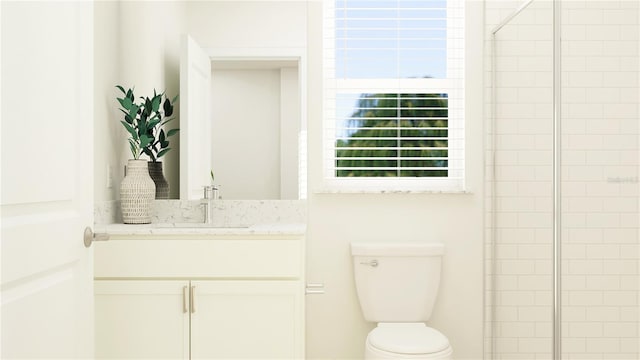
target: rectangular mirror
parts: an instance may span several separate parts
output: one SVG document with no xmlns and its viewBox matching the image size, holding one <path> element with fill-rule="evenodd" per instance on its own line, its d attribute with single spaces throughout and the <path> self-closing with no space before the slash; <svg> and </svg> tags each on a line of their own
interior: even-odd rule
<svg viewBox="0 0 640 360">
<path fill-rule="evenodd" d="M 212 60 L 211 100 L 212 138 L 212 162 L 217 184 L 221 184 L 221 192 L 225 199 L 299 199 L 298 179 L 299 167 L 300 105 L 298 79 L 298 60 Z"/>
<path fill-rule="evenodd" d="M 302 99 L 301 56 L 281 55 L 275 53 L 255 55 L 207 55 L 208 66 L 206 70 L 194 65 L 194 57 L 202 58 L 201 54 L 208 54 L 205 50 L 193 50 L 197 45 L 193 39 L 186 37 L 181 62 L 181 195 L 181 199 L 202 199 L 202 188 L 211 183 L 209 172 L 213 169 L 216 185 L 220 185 L 220 194 L 223 199 L 246 200 L 300 199 L 305 197 L 304 176 L 306 169 L 306 127 L 303 114 Z"/>
</svg>

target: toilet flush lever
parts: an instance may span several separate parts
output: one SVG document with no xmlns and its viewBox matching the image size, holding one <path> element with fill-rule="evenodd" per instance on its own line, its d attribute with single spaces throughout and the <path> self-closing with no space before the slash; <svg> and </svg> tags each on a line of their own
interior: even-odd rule
<svg viewBox="0 0 640 360">
<path fill-rule="evenodd" d="M 364 262 L 360 262 L 360 264 L 365 265 L 367 265 L 373 267 L 377 267 L 378 265 L 378 261 L 376 259 L 372 259 L 374 260 Z"/>
</svg>

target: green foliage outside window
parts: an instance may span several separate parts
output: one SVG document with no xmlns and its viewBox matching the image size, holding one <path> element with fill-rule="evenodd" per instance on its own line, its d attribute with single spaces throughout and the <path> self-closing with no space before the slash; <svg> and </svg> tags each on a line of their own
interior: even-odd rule
<svg viewBox="0 0 640 360">
<path fill-rule="evenodd" d="M 336 140 L 336 177 L 448 177 L 448 100 L 446 94 L 384 94 L 364 94 L 360 96 L 356 109 L 347 122 L 347 135 Z"/>
</svg>

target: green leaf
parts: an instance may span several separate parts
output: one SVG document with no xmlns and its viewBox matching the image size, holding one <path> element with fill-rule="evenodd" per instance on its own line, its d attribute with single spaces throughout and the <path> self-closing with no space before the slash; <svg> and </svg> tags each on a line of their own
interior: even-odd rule
<svg viewBox="0 0 640 360">
<path fill-rule="evenodd" d="M 161 128 L 158 138 L 160 140 L 158 140 L 161 144 L 164 143 L 166 139 L 164 130 L 162 129 Z M 164 145 L 163 147 L 165 147 Z"/>
<path fill-rule="evenodd" d="M 129 111 L 129 115 L 132 119 L 135 118 L 139 108 L 136 104 L 132 104 L 131 107 L 131 109 Z"/>
<path fill-rule="evenodd" d="M 162 150 L 158 153 L 157 158 L 159 158 L 165 155 L 171 148 L 166 148 Z"/>
<path fill-rule="evenodd" d="M 160 121 L 160 119 L 158 118 L 154 118 L 148 122 L 147 126 L 149 130 L 153 130 Z"/>
<path fill-rule="evenodd" d="M 125 110 L 130 110 L 130 109 L 132 105 L 132 100 L 127 97 L 123 98 L 117 98 L 121 105 Z"/>
<path fill-rule="evenodd" d="M 117 88 L 124 94 L 122 95 L 126 95 L 126 92 L 122 86 L 118 85 L 116 85 L 116 89 Z"/>
<path fill-rule="evenodd" d="M 168 118 L 170 119 L 165 119 L 165 121 L 161 123 L 160 127 L 161 125 L 161 127 L 168 123 L 169 122 L 175 119 L 176 118 Z"/>
<path fill-rule="evenodd" d="M 154 96 L 154 97 L 152 100 L 152 105 L 151 107 L 152 111 L 156 112 L 159 110 L 161 102 L 161 95 L 155 95 Z M 155 89 L 154 91 L 154 95 L 155 93 Z"/>
<path fill-rule="evenodd" d="M 140 148 L 145 148 L 154 140 L 145 134 L 144 134 L 140 136 Z"/>
<path fill-rule="evenodd" d="M 165 99 L 165 101 L 163 105 L 163 109 L 165 114 L 165 116 L 171 116 L 173 113 L 173 107 L 169 99 Z"/>
<path fill-rule="evenodd" d="M 126 97 L 129 98 L 132 103 L 134 102 L 134 95 L 132 89 L 129 89 L 127 92 Z"/>
<path fill-rule="evenodd" d="M 138 140 L 138 135 L 135 130 L 131 125 L 124 121 L 121 121 L 121 122 L 126 129 L 130 134 L 133 140 Z"/>
<path fill-rule="evenodd" d="M 138 159 L 139 157 L 138 148 L 136 143 L 131 139 L 129 139 L 130 149 L 134 159 Z"/>
<path fill-rule="evenodd" d="M 179 95 L 176 95 L 171 101 L 172 104 L 175 104 L 178 99 L 179 99 Z"/>
<path fill-rule="evenodd" d="M 172 129 L 168 131 L 167 136 L 168 137 L 170 137 L 178 133 L 180 129 Z"/>
</svg>

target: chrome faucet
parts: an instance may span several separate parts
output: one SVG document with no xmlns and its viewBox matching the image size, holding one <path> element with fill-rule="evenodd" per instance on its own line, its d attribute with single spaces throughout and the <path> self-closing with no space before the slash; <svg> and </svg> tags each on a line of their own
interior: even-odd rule
<svg viewBox="0 0 640 360">
<path fill-rule="evenodd" d="M 215 185 L 211 185 L 209 186 L 204 186 L 204 191 L 203 202 L 202 204 L 204 208 L 204 223 L 209 224 L 212 222 L 212 200 L 216 200 L 220 198 L 219 193 L 219 186 Z"/>
</svg>

